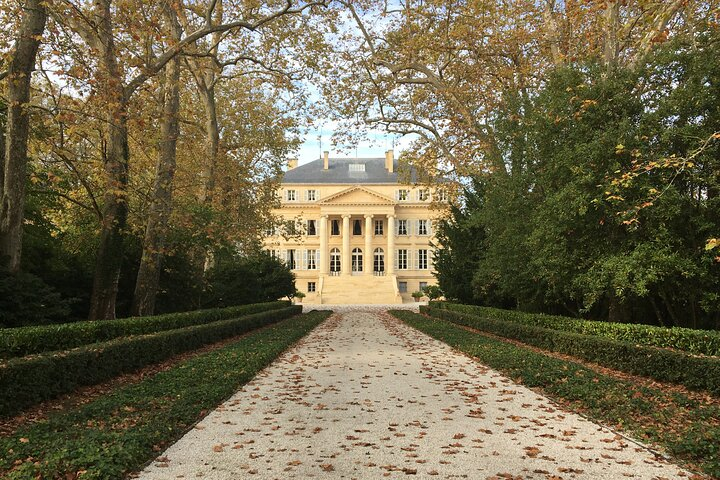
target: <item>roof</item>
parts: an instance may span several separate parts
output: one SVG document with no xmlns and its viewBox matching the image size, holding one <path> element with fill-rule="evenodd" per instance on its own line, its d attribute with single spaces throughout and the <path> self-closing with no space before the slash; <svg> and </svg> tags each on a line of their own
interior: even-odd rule
<svg viewBox="0 0 720 480">
<path fill-rule="evenodd" d="M 282 182 L 288 184 L 399 184 L 397 159 L 394 163 L 394 173 L 389 173 L 385 167 L 385 157 L 381 158 L 330 158 L 328 171 L 323 169 L 323 158 L 299 166 L 284 173 Z M 364 171 L 350 171 L 349 164 L 360 164 L 365 166 Z M 403 181 L 403 183 L 415 183 L 417 179 L 416 171 L 412 167 L 409 182 Z M 406 180 L 401 173 L 400 179 Z"/>
</svg>

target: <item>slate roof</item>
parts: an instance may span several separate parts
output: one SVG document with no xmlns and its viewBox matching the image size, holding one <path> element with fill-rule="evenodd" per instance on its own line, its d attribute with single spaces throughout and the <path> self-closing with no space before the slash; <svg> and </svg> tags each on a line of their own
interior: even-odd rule
<svg viewBox="0 0 720 480">
<path fill-rule="evenodd" d="M 381 158 L 329 158 L 329 169 L 324 171 L 322 158 L 299 166 L 284 173 L 282 182 L 286 184 L 398 184 L 398 161 L 394 161 L 394 173 L 389 173 L 385 168 L 385 157 Z M 365 172 L 350 172 L 349 164 L 365 164 Z M 410 183 L 415 183 L 417 175 L 413 167 L 410 177 Z M 406 178 L 401 174 L 400 178 L 406 183 Z"/>
</svg>

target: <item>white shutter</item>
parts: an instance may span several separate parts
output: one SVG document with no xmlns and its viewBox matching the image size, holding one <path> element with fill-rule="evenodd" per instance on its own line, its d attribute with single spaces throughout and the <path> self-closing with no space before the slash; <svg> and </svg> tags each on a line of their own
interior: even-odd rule
<svg viewBox="0 0 720 480">
<path fill-rule="evenodd" d="M 432 236 L 432 220 L 427 220 L 427 232 L 429 236 Z"/>
</svg>

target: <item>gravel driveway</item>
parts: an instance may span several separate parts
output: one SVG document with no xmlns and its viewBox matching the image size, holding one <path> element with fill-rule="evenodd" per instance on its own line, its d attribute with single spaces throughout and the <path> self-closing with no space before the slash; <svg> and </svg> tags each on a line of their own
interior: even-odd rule
<svg viewBox="0 0 720 480">
<path fill-rule="evenodd" d="M 550 401 L 381 312 L 356 311 L 336 314 L 292 348 L 157 458 L 139 476 L 144 479 L 298 479 L 323 478 L 370 479 L 388 478 L 549 479 L 688 478 L 690 474 L 658 458 L 641 446 L 579 416 L 560 409 Z"/>
</svg>

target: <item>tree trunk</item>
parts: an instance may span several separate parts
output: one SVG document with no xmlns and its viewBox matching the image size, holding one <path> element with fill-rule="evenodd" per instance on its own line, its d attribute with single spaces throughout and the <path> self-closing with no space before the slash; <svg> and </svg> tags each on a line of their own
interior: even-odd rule
<svg viewBox="0 0 720 480">
<path fill-rule="evenodd" d="M 214 86 L 198 85 L 198 89 L 202 99 L 206 118 L 205 122 L 206 138 L 206 158 L 203 166 L 202 177 L 203 183 L 201 190 L 200 201 L 204 204 L 211 204 L 213 200 L 213 193 L 215 186 L 215 173 L 219 148 L 219 129 L 217 115 L 217 110 Z"/>
<path fill-rule="evenodd" d="M 127 114 L 128 99 L 121 81 L 122 76 L 117 64 L 112 27 L 111 0 L 98 0 L 97 5 L 98 27 L 97 32 L 102 50 L 98 74 L 108 108 L 106 119 L 108 131 L 104 163 L 106 186 L 99 248 L 98 248 L 89 316 L 90 319 L 115 319 L 115 307 L 120 273 L 124 250 L 123 245 L 123 237 L 127 219 L 127 192 L 129 151 L 128 147 Z"/>
<path fill-rule="evenodd" d="M 608 322 L 616 323 L 627 323 L 630 319 L 630 313 L 628 309 L 628 305 L 615 295 L 611 293 L 609 300 Z"/>
<path fill-rule="evenodd" d="M 619 51 L 619 44 L 618 35 L 620 27 L 620 3 L 616 0 L 608 0 L 603 14 L 604 25 L 603 52 L 603 57 L 604 63 L 608 72 L 612 71 L 616 67 Z"/>
<path fill-rule="evenodd" d="M 132 311 L 134 315 L 152 315 L 154 311 L 169 219 L 172 211 L 172 187 L 176 164 L 176 151 L 179 128 L 178 118 L 179 102 L 180 57 L 176 56 L 165 65 L 165 84 L 163 118 L 161 127 L 162 137 L 153 198 L 146 227 L 142 258 L 136 281 Z M 181 31 L 176 17 L 170 6 L 166 6 L 168 21 L 171 25 L 174 41 L 180 41 Z"/>
<path fill-rule="evenodd" d="M 7 110 L 6 131 L 4 143 L 4 160 L 0 169 L 0 268 L 14 272 L 20 268 L 27 168 L 27 147 L 29 132 L 28 104 L 30 97 L 30 85 L 31 75 L 35 68 L 37 51 L 46 25 L 47 13 L 45 2 L 41 0 L 28 0 L 23 7 L 23 15 L 7 77 Z"/>
</svg>

